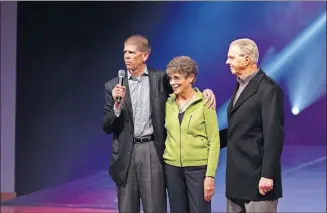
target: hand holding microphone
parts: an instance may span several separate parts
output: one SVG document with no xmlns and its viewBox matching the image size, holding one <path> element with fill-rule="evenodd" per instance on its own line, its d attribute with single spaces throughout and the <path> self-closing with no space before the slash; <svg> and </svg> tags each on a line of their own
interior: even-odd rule
<svg viewBox="0 0 327 213">
<path fill-rule="evenodd" d="M 124 85 L 123 87 L 123 83 L 125 75 L 125 71 L 123 70 L 119 70 L 118 75 L 118 83 L 114 88 L 112 91 L 112 95 L 115 101 L 115 105 L 117 109 L 119 109 L 122 102 L 125 96 L 125 93 L 126 89 Z"/>
</svg>

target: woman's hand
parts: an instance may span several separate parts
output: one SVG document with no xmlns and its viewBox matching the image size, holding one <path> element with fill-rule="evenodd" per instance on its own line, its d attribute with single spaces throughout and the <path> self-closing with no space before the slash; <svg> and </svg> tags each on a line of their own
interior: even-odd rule
<svg viewBox="0 0 327 213">
<path fill-rule="evenodd" d="M 206 177 L 204 181 L 204 200 L 208 202 L 209 202 L 214 194 L 215 185 L 214 178 L 210 177 Z"/>
</svg>

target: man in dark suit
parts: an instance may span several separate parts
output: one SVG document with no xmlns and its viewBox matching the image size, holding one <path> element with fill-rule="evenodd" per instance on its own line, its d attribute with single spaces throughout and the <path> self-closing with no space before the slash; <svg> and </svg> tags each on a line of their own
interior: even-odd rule
<svg viewBox="0 0 327 213">
<path fill-rule="evenodd" d="M 226 167 L 226 186 L 227 208 L 227 212 L 277 212 L 277 200 L 282 197 L 281 166 L 281 157 L 284 140 L 284 96 L 281 88 L 257 66 L 259 54 L 257 46 L 251 39 L 240 39 L 232 42 L 229 47 L 227 63 L 233 75 L 237 76 L 237 83 L 235 91 L 227 110 L 228 120 L 227 164 Z"/>
<path fill-rule="evenodd" d="M 112 156 L 110 166 L 110 174 L 117 187 L 118 206 L 119 212 L 134 213 L 140 213 L 140 198 L 145 213 L 161 213 L 166 212 L 166 192 L 163 169 L 163 154 L 165 146 L 166 132 L 164 127 L 165 119 L 165 104 L 169 94 L 172 92 L 166 73 L 147 68 L 146 62 L 150 54 L 151 50 L 148 40 L 144 36 L 135 35 L 128 38 L 124 44 L 124 58 L 127 70 L 123 87 L 119 85 L 117 78 L 111 80 L 105 84 L 105 97 L 106 101 L 104 109 L 103 128 L 106 133 L 113 133 L 112 150 Z M 215 106 L 215 99 L 212 91 L 207 90 L 205 93 L 210 106 Z M 119 97 L 123 98 L 121 102 L 117 101 Z"/>
</svg>

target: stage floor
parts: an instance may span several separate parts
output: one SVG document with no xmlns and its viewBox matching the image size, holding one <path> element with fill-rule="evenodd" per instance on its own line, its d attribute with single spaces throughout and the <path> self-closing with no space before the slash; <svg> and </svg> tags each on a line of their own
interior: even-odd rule
<svg viewBox="0 0 327 213">
<path fill-rule="evenodd" d="M 117 212 L 116 188 L 109 176 L 107 171 L 100 171 L 95 175 L 58 186 L 42 190 L 8 201 L 2 203 L 1 212 L 62 212 L 101 212 Z M 285 147 L 282 159 L 283 165 L 283 191 L 284 197 L 279 201 L 278 212 L 326 212 L 326 147 L 314 147 L 305 146 L 301 147 Z M 216 190 L 212 204 L 212 212 L 226 212 L 226 200 L 224 195 L 225 169 L 226 150 L 222 149 L 216 178 Z"/>
<path fill-rule="evenodd" d="M 40 206 L 1 206 L 1 213 L 114 213 L 118 212 L 117 210 L 99 209 L 82 208 L 64 207 L 41 206 Z"/>
</svg>

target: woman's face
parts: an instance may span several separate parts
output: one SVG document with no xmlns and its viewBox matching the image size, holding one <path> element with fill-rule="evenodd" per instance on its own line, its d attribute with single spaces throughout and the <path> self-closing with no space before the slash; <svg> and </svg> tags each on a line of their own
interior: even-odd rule
<svg viewBox="0 0 327 213">
<path fill-rule="evenodd" d="M 194 76 L 192 73 L 191 75 L 187 77 L 178 73 L 171 73 L 167 76 L 169 76 L 170 84 L 172 87 L 175 95 L 183 94 L 191 88 L 192 88 L 192 84 L 194 81 Z"/>
</svg>

